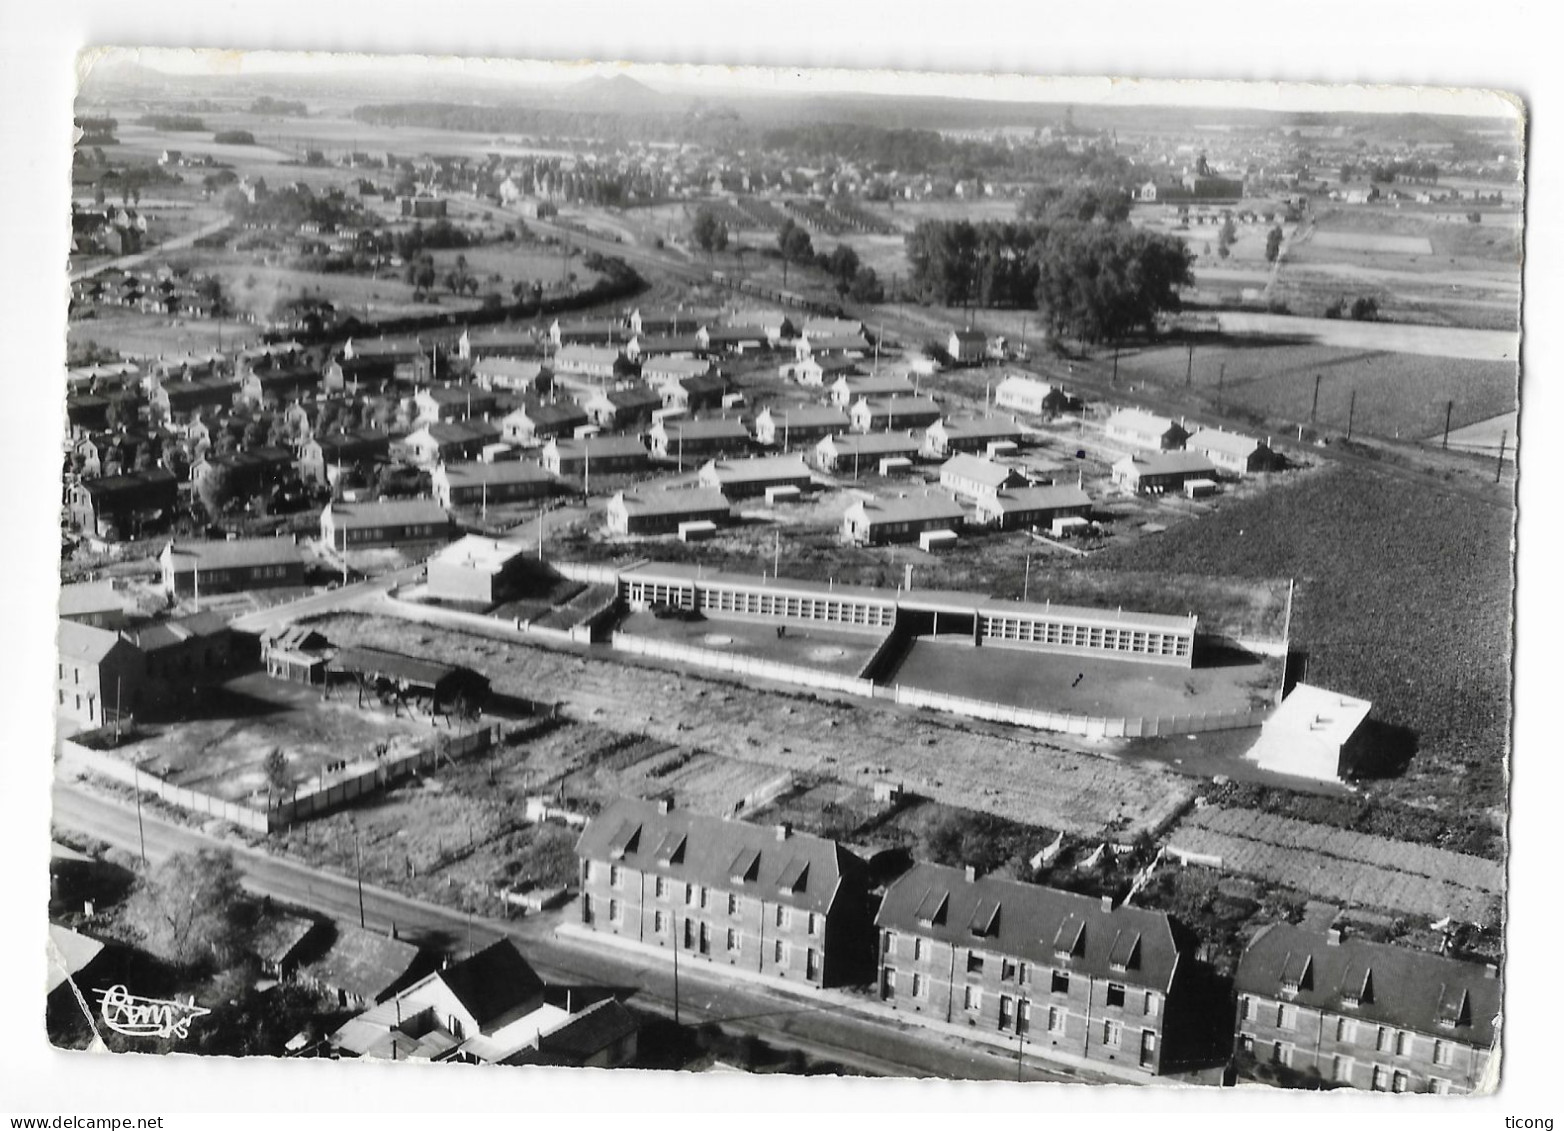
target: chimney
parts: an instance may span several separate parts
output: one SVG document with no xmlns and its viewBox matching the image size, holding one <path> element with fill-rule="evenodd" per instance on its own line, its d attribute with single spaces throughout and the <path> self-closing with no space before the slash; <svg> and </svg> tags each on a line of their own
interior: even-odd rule
<svg viewBox="0 0 1564 1131">
<path fill-rule="evenodd" d="M 775 828 L 777 841 L 783 841 L 787 840 L 791 832 L 790 824 L 784 823 L 778 823 Z"/>
<path fill-rule="evenodd" d="M 1341 945 L 1343 935 L 1343 928 L 1336 926 L 1327 929 L 1326 936 L 1327 945 L 1333 947 Z"/>
<path fill-rule="evenodd" d="M 1114 909 L 1114 897 L 1110 894 L 1103 894 L 1100 901 L 1101 909 L 1104 913 L 1112 913 Z"/>
<path fill-rule="evenodd" d="M 966 882 L 975 882 L 977 878 L 977 871 L 974 865 L 968 864 L 964 868 Z"/>
</svg>

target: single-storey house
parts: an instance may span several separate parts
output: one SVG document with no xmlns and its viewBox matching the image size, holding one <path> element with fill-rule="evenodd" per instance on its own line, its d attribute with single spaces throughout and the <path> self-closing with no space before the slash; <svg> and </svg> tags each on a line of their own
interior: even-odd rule
<svg viewBox="0 0 1564 1131">
<path fill-rule="evenodd" d="M 822 470 L 830 472 L 852 473 L 855 479 L 861 474 L 875 474 L 880 461 L 887 459 L 915 459 L 921 454 L 922 442 L 911 430 L 862 434 L 847 432 L 824 438 L 815 445 L 814 453 L 815 461 Z"/>
<path fill-rule="evenodd" d="M 557 476 L 577 478 L 585 478 L 593 472 L 608 474 L 631 472 L 646 468 L 649 454 L 640 439 L 634 436 L 597 435 L 578 439 L 561 437 L 551 438 L 540 453 L 540 461 L 545 468 Z"/>
<path fill-rule="evenodd" d="M 719 489 L 695 488 L 646 489 L 638 492 L 620 492 L 610 499 L 605 509 L 608 531 L 620 535 L 658 535 L 676 532 L 682 523 L 706 521 L 725 524 L 731 517 L 730 503 Z"/>
<path fill-rule="evenodd" d="M 953 331 L 947 341 L 946 349 L 957 365 L 967 365 L 980 363 L 986 357 L 988 346 L 988 338 L 984 332 L 968 328 Z"/>
<path fill-rule="evenodd" d="M 831 403 L 844 410 L 855 401 L 862 398 L 879 398 L 915 395 L 915 385 L 903 374 L 860 375 L 844 374 L 830 383 L 829 394 Z"/>
<path fill-rule="evenodd" d="M 416 976 L 424 956 L 416 945 L 372 931 L 340 923 L 324 954 L 314 962 L 298 968 L 298 980 L 336 999 L 338 1007 L 361 1009 L 384 1000 Z"/>
<path fill-rule="evenodd" d="M 892 396 L 870 400 L 864 397 L 853 403 L 849 410 L 852 430 L 862 433 L 926 428 L 941 419 L 942 411 L 935 401 L 926 396 Z"/>
<path fill-rule="evenodd" d="M 753 426 L 756 442 L 766 446 L 776 446 L 787 450 L 796 445 L 801 447 L 814 445 L 826 437 L 849 429 L 850 421 L 844 412 L 833 406 L 804 405 L 769 407 L 764 409 L 755 417 Z"/>
<path fill-rule="evenodd" d="M 653 455 L 665 459 L 674 459 L 680 462 L 747 452 L 751 442 L 749 433 L 738 418 L 706 418 L 697 420 L 675 419 L 660 420 L 652 426 L 648 436 Z"/>
<path fill-rule="evenodd" d="M 1137 409 L 1121 409 L 1111 415 L 1104 426 L 1107 438 L 1138 450 L 1161 451 L 1176 451 L 1184 448 L 1189 433 L 1179 422 Z"/>
<path fill-rule="evenodd" d="M 1011 374 L 1000 381 L 996 388 L 994 401 L 996 408 L 1041 416 L 1050 416 L 1069 410 L 1073 405 L 1074 399 L 1057 386 L 1021 374 Z"/>
<path fill-rule="evenodd" d="M 604 429 L 617 430 L 637 428 L 651 422 L 654 413 L 665 405 L 658 392 L 643 385 L 628 385 L 620 388 L 600 390 L 582 405 L 592 423 Z"/>
<path fill-rule="evenodd" d="M 529 572 L 528 548 L 521 544 L 475 535 L 468 535 L 435 552 L 427 561 L 427 592 L 429 597 L 439 600 L 491 604 L 511 599 L 515 595 L 519 581 Z"/>
<path fill-rule="evenodd" d="M 497 401 L 494 393 L 474 384 L 448 384 L 421 389 L 414 397 L 415 423 L 464 421 L 475 417 L 484 418 L 496 410 Z"/>
<path fill-rule="evenodd" d="M 1241 434 L 1215 429 L 1199 428 L 1185 442 L 1185 450 L 1205 457 L 1220 470 L 1240 476 L 1273 470 L 1280 464 L 1279 458 L 1267 443 Z"/>
<path fill-rule="evenodd" d="M 590 417 L 584 408 L 572 401 L 544 402 L 526 401 L 501 419 L 502 438 L 508 443 L 521 446 L 531 446 L 542 443 L 552 437 L 574 435 L 575 431 L 590 422 Z"/>
<path fill-rule="evenodd" d="M 1152 452 L 1144 456 L 1125 456 L 1112 466 L 1112 483 L 1136 494 L 1163 493 L 1170 489 L 1176 491 L 1191 481 L 1215 478 L 1216 467 L 1206 458 L 1190 451 Z"/>
<path fill-rule="evenodd" d="M 763 495 L 773 487 L 794 487 L 805 491 L 812 483 L 811 472 L 800 455 L 780 455 L 745 459 L 709 461 L 699 469 L 699 481 L 703 486 L 719 490 L 730 499 L 739 499 Z"/>
<path fill-rule="evenodd" d="M 1026 432 L 1013 417 L 999 414 L 963 415 L 945 417 L 929 425 L 925 433 L 925 454 L 931 458 L 945 458 L 957 452 L 987 452 L 989 444 L 1005 442 L 1019 444 L 1025 440 Z"/>
<path fill-rule="evenodd" d="M 1058 518 L 1088 518 L 1092 508 L 1091 499 L 1081 487 L 1070 485 L 1032 487 L 1022 486 L 1004 488 L 995 494 L 977 498 L 975 519 L 978 523 L 1004 530 L 1051 526 Z"/>
<path fill-rule="evenodd" d="M 548 497 L 556 492 L 555 478 L 538 463 L 527 460 L 505 460 L 493 462 L 453 462 L 440 465 L 431 474 L 432 488 L 435 499 L 446 508 L 493 505 L 518 501 L 529 501 Z"/>
<path fill-rule="evenodd" d="M 842 537 L 845 542 L 857 545 L 872 545 L 916 540 L 926 531 L 958 530 L 966 521 L 966 512 L 954 498 L 944 492 L 932 491 L 861 501 L 848 508 L 843 517 Z"/>
<path fill-rule="evenodd" d="M 959 497 L 974 500 L 990 499 L 1000 492 L 1011 488 L 1023 486 L 1026 481 L 1016 469 L 984 458 L 963 453 L 953 456 L 942 465 L 940 471 L 940 486 Z"/>
<path fill-rule="evenodd" d="M 321 516 L 321 540 L 339 552 L 359 549 L 429 542 L 448 542 L 454 535 L 453 521 L 438 501 L 431 499 L 386 499 L 373 502 L 353 503 L 334 502 L 325 507 Z"/>
<path fill-rule="evenodd" d="M 172 598 L 287 587 L 302 587 L 305 583 L 305 557 L 292 538 L 271 537 L 208 541 L 169 541 L 159 558 L 164 592 Z"/>
</svg>

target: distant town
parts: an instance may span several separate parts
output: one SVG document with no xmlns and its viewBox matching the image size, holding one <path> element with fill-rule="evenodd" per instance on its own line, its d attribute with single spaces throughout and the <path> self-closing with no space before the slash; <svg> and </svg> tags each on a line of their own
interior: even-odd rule
<svg viewBox="0 0 1564 1131">
<path fill-rule="evenodd" d="M 1503 961 L 1521 214 L 1522 127 L 1502 103 L 1472 118 L 895 99 L 693 97 L 621 75 L 497 94 L 473 78 L 407 102 L 391 78 L 163 75 L 124 56 L 100 61 L 78 96 L 63 453 L 48 1032 L 55 1045 L 137 1051 L 679 1070 L 1470 1093 L 1494 1090 Z M 128 994 L 190 1006 L 186 1024 L 149 1034 L 106 1023 Z"/>
</svg>

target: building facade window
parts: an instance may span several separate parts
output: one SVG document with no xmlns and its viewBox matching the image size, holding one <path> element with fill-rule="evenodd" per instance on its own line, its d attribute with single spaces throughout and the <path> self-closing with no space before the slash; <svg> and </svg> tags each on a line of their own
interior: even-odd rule
<svg viewBox="0 0 1564 1131">
<path fill-rule="evenodd" d="M 1066 1012 L 1056 1007 L 1051 1006 L 1048 1008 L 1047 1023 L 1048 1032 L 1057 1034 L 1064 1032 Z"/>
<path fill-rule="evenodd" d="M 609 885 L 614 888 L 618 888 L 622 886 L 622 872 L 618 865 L 610 865 L 609 870 Z"/>
<path fill-rule="evenodd" d="M 1337 1082 L 1350 1083 L 1352 1072 L 1352 1061 L 1350 1057 L 1334 1056 L 1332 1064 L 1332 1079 Z"/>
<path fill-rule="evenodd" d="M 1444 1066 L 1452 1064 L 1451 1048 L 1450 1043 L 1442 1040 L 1435 1040 L 1433 1048 L 1433 1064 Z"/>
<path fill-rule="evenodd" d="M 1102 1043 L 1106 1046 L 1112 1048 L 1120 1047 L 1122 1036 L 1122 1028 L 1119 1022 L 1112 1020 L 1105 1020 L 1103 1024 L 1102 1037 Z"/>
<path fill-rule="evenodd" d="M 1125 1003 L 1125 987 L 1121 984 L 1108 983 L 1106 994 L 1106 1006 L 1114 1008 L 1122 1008 Z"/>
<path fill-rule="evenodd" d="M 1051 992 L 1057 994 L 1068 994 L 1070 981 L 1068 971 L 1053 970 L 1051 974 Z"/>
<path fill-rule="evenodd" d="M 912 997 L 920 999 L 926 997 L 927 983 L 922 974 L 915 972 L 912 976 L 912 988 L 911 986 Z"/>
<path fill-rule="evenodd" d="M 667 892 L 667 882 L 664 877 L 658 876 L 655 880 L 655 897 L 658 899 L 666 898 Z"/>
<path fill-rule="evenodd" d="M 609 904 L 608 915 L 610 922 L 617 924 L 622 923 L 622 911 L 620 903 L 617 899 L 610 899 Z"/>
<path fill-rule="evenodd" d="M 968 973 L 982 973 L 984 969 L 984 957 L 980 954 L 969 951 L 967 959 L 966 969 Z"/>
<path fill-rule="evenodd" d="M 729 951 L 737 952 L 740 948 L 740 935 L 738 931 L 730 928 L 726 933 L 726 944 Z"/>
<path fill-rule="evenodd" d="M 667 922 L 666 912 L 657 909 L 654 913 L 654 932 L 660 935 L 665 931 Z"/>
</svg>

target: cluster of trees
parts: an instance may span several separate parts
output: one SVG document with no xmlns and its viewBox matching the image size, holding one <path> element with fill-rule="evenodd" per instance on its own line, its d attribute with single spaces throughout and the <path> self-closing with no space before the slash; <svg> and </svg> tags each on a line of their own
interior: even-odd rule
<svg viewBox="0 0 1564 1131">
<path fill-rule="evenodd" d="M 1387 162 L 1376 162 L 1364 165 L 1350 162 L 1343 163 L 1338 170 L 1339 179 L 1343 184 L 1364 172 L 1373 183 L 1391 183 L 1399 179 L 1427 180 L 1437 182 L 1440 172 L 1439 165 L 1430 161 L 1396 160 Z"/>
<path fill-rule="evenodd" d="M 409 260 L 428 251 L 439 250 L 461 249 L 476 246 L 482 242 L 481 236 L 442 217 L 426 226 L 416 221 L 410 229 L 396 233 L 390 242 L 390 247 L 400 259 Z"/>
<path fill-rule="evenodd" d="M 784 222 L 777 235 L 777 250 L 786 263 L 818 268 L 830 277 L 838 294 L 851 298 L 853 302 L 874 303 L 884 301 L 885 293 L 883 283 L 873 269 L 861 263 L 858 254 L 850 245 L 839 243 L 833 251 L 816 253 L 811 237 L 806 229 L 790 218 Z"/>
<path fill-rule="evenodd" d="M 1128 220 L 1132 204 L 1130 193 L 1123 187 L 1112 182 L 1070 186 L 1055 184 L 1038 185 L 1029 190 L 1018 206 L 1017 214 L 1020 220 L 1048 223 L 1070 220 L 1088 222 L 1099 219 L 1107 223 L 1119 223 Z"/>
<path fill-rule="evenodd" d="M 282 100 L 263 95 L 253 101 L 249 109 L 251 114 L 291 117 L 308 117 L 308 108 L 304 102 Z"/>
<path fill-rule="evenodd" d="M 1092 342 L 1118 338 L 1137 330 L 1150 328 L 1159 312 L 1179 307 L 1178 288 L 1192 283 L 1191 255 L 1181 240 L 1139 230 L 1126 223 L 1084 222 L 1072 218 L 1050 222 L 1016 222 L 924 221 L 906 237 L 912 288 L 926 298 L 944 305 L 976 304 L 1040 309 L 1053 332 Z"/>
<path fill-rule="evenodd" d="M 202 119 L 193 115 L 165 113 L 149 113 L 141 116 L 138 120 L 139 125 L 167 132 L 202 132 L 207 129 Z"/>
<path fill-rule="evenodd" d="M 1268 231 L 1265 256 L 1268 263 L 1274 263 L 1278 259 L 1284 236 L 1281 226 L 1274 226 Z"/>
<path fill-rule="evenodd" d="M 289 185 L 275 192 L 266 192 L 263 178 L 256 181 L 257 199 L 253 204 L 240 190 L 230 190 L 223 198 L 223 206 L 238 222 L 273 225 L 285 228 L 295 228 L 307 222 L 349 227 L 362 219 L 362 208 L 339 190 L 334 189 L 322 196 L 311 192 L 307 186 Z"/>
<path fill-rule="evenodd" d="M 703 205 L 698 208 L 692 221 L 691 234 L 696 245 L 710 257 L 715 253 L 726 250 L 729 244 L 730 236 L 728 225 L 720 219 L 710 207 Z"/>
<path fill-rule="evenodd" d="M 213 141 L 220 144 L 241 145 L 255 145 L 255 138 L 252 132 L 245 130 L 231 129 L 214 132 Z"/>
<path fill-rule="evenodd" d="M 1324 310 L 1324 318 L 1338 320 L 1346 317 L 1356 321 L 1377 321 L 1379 317 L 1379 306 L 1376 298 L 1372 296 L 1359 296 L 1353 300 L 1349 306 L 1344 296 L 1340 297 Z"/>
</svg>

